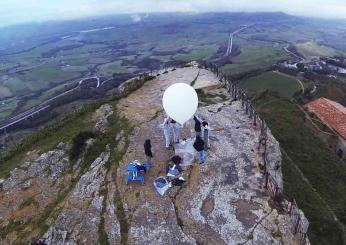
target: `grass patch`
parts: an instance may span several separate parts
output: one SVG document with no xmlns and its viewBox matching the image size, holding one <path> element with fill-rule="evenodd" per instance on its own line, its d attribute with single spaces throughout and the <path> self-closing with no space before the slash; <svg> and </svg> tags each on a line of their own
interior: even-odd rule
<svg viewBox="0 0 346 245">
<path fill-rule="evenodd" d="M 104 214 L 106 210 L 106 202 L 108 193 L 108 189 L 106 184 L 104 188 L 100 190 L 99 195 L 104 197 L 102 204 L 102 209 L 100 217 L 102 217 L 101 218 L 98 230 L 99 240 L 100 241 L 98 241 L 100 245 L 109 245 L 107 233 L 105 231 L 105 223 Z"/>
<path fill-rule="evenodd" d="M 254 94 L 263 92 L 267 90 L 277 92 L 281 97 L 290 98 L 298 91 L 302 89 L 296 78 L 271 71 L 257 76 L 251 77 L 242 81 L 240 84 L 241 86 L 250 92 L 250 94 Z"/>
<path fill-rule="evenodd" d="M 90 130 L 93 126 L 89 116 L 92 113 L 104 103 L 108 103 L 113 105 L 117 102 L 114 100 L 102 100 L 86 105 L 76 112 L 71 113 L 65 117 L 30 135 L 17 144 L 6 151 L 0 154 L 0 178 L 8 177 L 10 171 L 21 163 L 21 160 L 28 151 L 35 149 L 39 149 L 42 151 L 47 151 L 52 149 L 60 142 L 68 142 L 77 134 L 82 130 Z"/>
<path fill-rule="evenodd" d="M 241 47 L 241 54 L 233 58 L 232 59 L 232 64 L 228 64 L 222 67 L 223 71 L 228 75 L 230 75 L 233 79 L 237 79 L 243 75 L 257 71 L 262 71 L 266 70 L 271 67 L 271 65 L 275 64 L 279 61 L 288 58 L 287 54 L 283 51 L 281 47 L 272 46 L 268 45 L 246 45 Z"/>
<path fill-rule="evenodd" d="M 317 44 L 317 43 L 310 41 L 307 42 L 299 43 L 294 46 L 296 47 L 298 52 L 308 59 L 311 59 L 315 57 L 332 57 L 339 54 L 341 52 L 338 52 L 334 49 L 326 46 L 320 45 Z"/>
<path fill-rule="evenodd" d="M 199 76 L 200 72 L 199 70 L 198 73 L 196 77 L 194 79 L 190 84 L 193 88 Z"/>
<path fill-rule="evenodd" d="M 282 168 L 284 184 L 284 194 L 290 199 L 295 198 L 299 206 L 304 212 L 310 223 L 308 232 L 308 236 L 312 244 L 344 244 L 345 240 L 345 233 L 340 222 L 335 221 L 332 214 L 320 198 L 318 194 L 303 180 L 293 164 L 287 157 L 287 156 L 283 154 L 282 163 Z"/>
<path fill-rule="evenodd" d="M 0 238 L 3 238 L 8 234 L 14 231 L 18 231 L 18 227 L 22 224 L 21 223 L 20 221 L 12 220 L 7 224 L 7 225 L 0 228 Z"/>
<path fill-rule="evenodd" d="M 72 140 L 72 146 L 69 153 L 69 157 L 71 161 L 75 161 L 81 154 L 85 149 L 86 145 L 86 141 L 91 138 L 95 138 L 95 134 L 93 132 L 89 131 L 80 131 Z"/>
<path fill-rule="evenodd" d="M 264 93 L 255 100 L 258 112 L 263 119 L 265 119 L 273 134 L 280 143 L 282 148 L 293 162 L 302 172 L 311 184 L 312 188 L 308 186 L 297 172 L 285 158 L 283 160 L 283 171 L 285 184 L 284 191 L 287 196 L 296 198 L 298 205 L 302 208 L 311 224 L 309 231 L 309 235 L 313 244 L 345 244 L 345 233 L 346 214 L 345 210 L 346 204 L 346 167 L 340 159 L 317 137 L 309 126 L 305 124 L 303 114 L 295 104 L 287 100 L 278 98 L 268 93 Z M 332 216 L 331 212 L 334 212 L 340 222 L 335 221 Z M 275 103 L 267 103 L 267 102 L 275 100 Z"/>
<path fill-rule="evenodd" d="M 29 206 L 33 204 L 34 206 L 38 206 L 39 205 L 37 201 L 36 201 L 34 197 L 30 197 L 25 200 L 19 205 L 18 209 L 22 209 Z"/>
<path fill-rule="evenodd" d="M 222 94 L 211 94 L 207 92 L 206 92 L 202 89 L 197 89 L 196 91 L 198 96 L 199 102 L 203 103 L 206 106 L 217 103 L 212 99 L 216 98 L 220 98 L 222 101 L 226 101 L 228 99 L 226 95 Z"/>
</svg>

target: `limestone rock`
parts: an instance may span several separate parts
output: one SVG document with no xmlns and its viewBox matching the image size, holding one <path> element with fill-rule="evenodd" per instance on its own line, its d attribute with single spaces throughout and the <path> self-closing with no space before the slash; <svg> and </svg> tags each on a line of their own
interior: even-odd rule
<svg viewBox="0 0 346 245">
<path fill-rule="evenodd" d="M 164 149 L 162 129 L 158 126 L 162 123 L 161 104 L 162 94 L 167 87 L 176 81 L 189 83 L 199 75 L 195 84 L 203 86 L 215 85 L 219 82 L 216 77 L 208 71 L 202 70 L 195 67 L 189 67 L 175 70 L 164 74 L 152 81 L 147 82 L 143 87 L 119 101 L 119 111 L 132 122 L 136 122 L 136 128 L 130 140 L 130 144 L 118 170 L 118 176 L 123 176 L 127 165 L 131 160 L 143 158 L 143 143 L 145 139 L 150 138 L 152 142 L 154 155 L 154 164 L 145 176 L 146 186 L 139 186 L 135 184 L 125 185 L 122 179 L 118 179 L 117 184 L 121 194 L 130 224 L 128 239 L 128 244 L 226 244 L 298 244 L 290 228 L 290 217 L 286 214 L 279 214 L 277 210 L 271 206 L 272 201 L 264 187 L 264 176 L 260 168 L 261 156 L 258 151 L 259 128 L 254 126 L 239 102 L 226 101 L 199 108 L 198 112 L 200 116 L 208 121 L 212 129 L 210 138 L 211 142 L 211 148 L 207 153 L 206 163 L 202 166 L 192 166 L 186 172 L 187 185 L 181 189 L 173 188 L 164 197 L 160 197 L 152 187 L 152 183 L 157 176 L 163 175 L 166 163 L 173 153 Z M 270 170 L 280 186 L 282 186 L 281 155 L 279 144 L 269 132 L 268 146 Z M 193 122 L 187 122 L 181 133 L 181 138 L 194 136 Z M 216 86 L 210 89 L 211 93 L 224 94 L 223 89 Z"/>
<path fill-rule="evenodd" d="M 58 217 L 49 228 L 44 237 L 49 244 L 63 244 L 92 243 L 97 243 L 98 239 L 98 229 L 100 222 L 103 205 L 102 204 L 105 197 L 100 195 L 100 189 L 105 183 L 106 170 L 105 165 L 108 162 L 110 154 L 108 145 L 106 151 L 100 154 L 91 165 L 86 173 L 82 175 L 76 185 L 67 198 L 64 203 L 64 207 Z"/>
<path fill-rule="evenodd" d="M 96 111 L 94 116 L 96 123 L 94 129 L 102 133 L 105 133 L 107 124 L 108 124 L 108 117 L 112 115 L 114 113 L 111 105 L 107 104 L 104 104 Z"/>
</svg>

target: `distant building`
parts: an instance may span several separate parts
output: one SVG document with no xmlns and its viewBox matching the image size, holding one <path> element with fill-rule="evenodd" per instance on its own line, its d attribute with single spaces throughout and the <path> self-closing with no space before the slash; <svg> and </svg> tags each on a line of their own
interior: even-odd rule
<svg viewBox="0 0 346 245">
<path fill-rule="evenodd" d="M 334 101 L 324 98 L 320 98 L 307 104 L 306 107 L 309 112 L 314 114 L 325 126 L 335 133 L 336 137 L 334 135 L 334 141 L 333 139 L 335 149 L 338 156 L 346 161 L 346 108 L 340 104 Z"/>
<path fill-rule="evenodd" d="M 309 65 L 308 66 L 308 70 L 311 71 L 319 71 L 323 69 L 322 66 L 321 66 L 318 64 L 311 64 Z"/>
</svg>

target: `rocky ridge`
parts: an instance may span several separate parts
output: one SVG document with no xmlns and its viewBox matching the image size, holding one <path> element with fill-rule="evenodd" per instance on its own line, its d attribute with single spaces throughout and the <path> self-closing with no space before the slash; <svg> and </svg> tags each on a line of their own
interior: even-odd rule
<svg viewBox="0 0 346 245">
<path fill-rule="evenodd" d="M 264 187 L 264 178 L 260 169 L 261 159 L 257 151 L 259 134 L 237 101 L 232 102 L 213 73 L 194 66 L 171 71 L 145 83 L 133 93 L 126 92 L 128 96 L 119 100 L 116 110 L 134 126 L 133 134 L 129 136 L 122 130 L 113 136 L 117 145 L 108 144 L 86 169 L 82 170 L 83 156 L 74 163 L 68 159 L 69 144 L 61 143 L 54 149 L 45 153 L 29 152 L 19 167 L 13 170 L 8 178 L 4 179 L 0 189 L 0 227 L 7 228 L 16 225 L 16 229 L 0 237 L 0 244 L 26 240 L 32 236 L 43 237 L 48 244 L 96 244 L 102 241 L 111 244 L 297 244 L 291 230 L 289 216 L 276 208 Z M 152 184 L 154 179 L 164 173 L 165 165 L 174 153 L 172 149 L 168 151 L 164 148 L 162 130 L 159 126 L 163 120 L 161 98 L 165 88 L 175 82 L 190 83 L 195 80 L 195 86 L 203 90 L 208 98 L 201 103 L 198 113 L 210 122 L 212 129 L 211 148 L 207 153 L 206 163 L 202 166 L 193 165 L 183 173 L 187 183 L 184 187 L 172 187 L 163 198 L 157 194 Z M 128 163 L 134 159 L 143 160 L 143 143 L 146 138 L 151 138 L 154 152 L 154 164 L 145 176 L 145 185 L 130 184 L 126 185 L 123 177 Z M 106 135 L 115 109 L 105 103 L 93 114 L 94 130 Z M 278 142 L 269 133 L 270 171 L 281 186 L 282 185 L 281 162 L 281 154 Z M 193 122 L 188 122 L 182 132 L 182 137 L 191 137 Z M 113 157 L 118 152 L 125 153 L 122 157 Z M 45 227 L 40 227 L 36 220 L 44 222 Z M 88 147 L 94 147 L 91 141 Z"/>
</svg>

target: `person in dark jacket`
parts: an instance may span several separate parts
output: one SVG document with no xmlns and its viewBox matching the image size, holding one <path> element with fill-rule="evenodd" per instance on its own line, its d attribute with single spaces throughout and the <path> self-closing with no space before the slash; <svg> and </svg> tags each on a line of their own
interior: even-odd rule
<svg viewBox="0 0 346 245">
<path fill-rule="evenodd" d="M 193 128 L 195 128 L 196 136 L 200 136 L 201 134 L 201 120 L 195 115 L 193 119 L 194 119 L 195 123 L 195 127 Z"/>
<path fill-rule="evenodd" d="M 210 143 L 209 139 L 210 135 L 210 130 L 209 123 L 205 121 L 203 121 L 202 124 L 202 135 L 205 145 L 205 150 L 208 150 L 210 147 Z"/>
<path fill-rule="evenodd" d="M 144 144 L 144 149 L 147 160 L 147 163 L 150 164 L 152 163 L 153 153 L 152 155 L 151 146 L 152 148 L 150 139 L 147 139 Z"/>
<path fill-rule="evenodd" d="M 178 164 L 179 165 L 182 161 L 183 160 L 180 156 L 176 155 L 172 157 L 171 160 L 174 164 Z"/>
<path fill-rule="evenodd" d="M 203 139 L 199 136 L 196 136 L 196 139 L 193 145 L 195 149 L 197 152 L 198 157 L 199 161 L 199 164 L 204 164 L 205 160 L 204 143 Z"/>
</svg>

